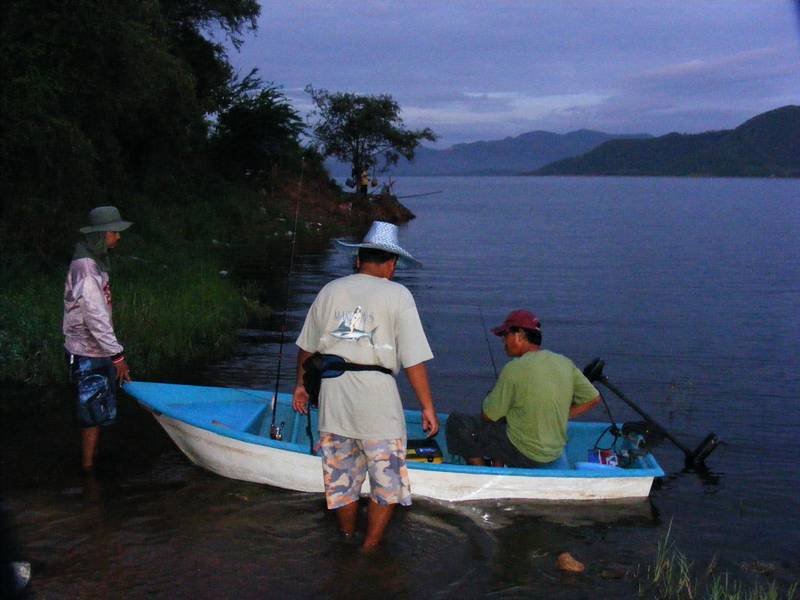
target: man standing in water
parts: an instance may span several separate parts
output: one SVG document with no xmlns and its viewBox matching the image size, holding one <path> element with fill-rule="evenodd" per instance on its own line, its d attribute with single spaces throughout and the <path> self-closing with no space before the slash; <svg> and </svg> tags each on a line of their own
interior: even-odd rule
<svg viewBox="0 0 800 600">
<path fill-rule="evenodd" d="M 324 286 L 312 304 L 298 339 L 297 383 L 293 396 L 293 408 L 300 413 L 308 412 L 308 393 L 303 385 L 304 363 L 313 352 L 338 355 L 350 363 L 376 367 L 385 370 L 346 371 L 338 377 L 323 379 L 320 394 L 319 428 L 327 508 L 336 510 L 340 529 L 344 536 L 352 537 L 356 528 L 359 494 L 366 475 L 370 477 L 371 497 L 368 510 L 368 528 L 362 547 L 366 550 L 375 548 L 381 540 L 396 504 L 411 505 L 411 499 L 405 455 L 406 428 L 402 405 L 394 376 L 403 368 L 422 408 L 423 429 L 432 437 L 439 429 L 424 362 L 433 357 L 422 327 L 413 297 L 405 286 L 392 281 L 398 263 L 407 266 L 420 264 L 398 244 L 398 228 L 393 224 L 375 221 L 361 243 L 340 245 L 358 249 L 355 274 L 337 279 Z"/>
<path fill-rule="evenodd" d="M 491 331 L 496 335 L 502 337 L 506 354 L 514 359 L 504 367 L 494 387 L 484 400 L 480 417 L 455 413 L 450 414 L 447 425 L 447 442 L 450 452 L 466 457 L 468 464 L 485 465 L 484 457 L 492 457 L 492 465 L 531 468 L 568 469 L 569 465 L 564 452 L 568 419 L 584 413 L 600 403 L 599 393 L 572 361 L 561 355 L 541 349 L 542 337 L 540 320 L 532 313 L 525 310 L 515 310 L 508 315 L 503 323 Z"/>
<path fill-rule="evenodd" d="M 368 194 L 368 189 L 370 181 L 368 171 L 364 168 L 359 175 L 358 180 L 358 193 L 362 196 L 366 197 Z"/>
<path fill-rule="evenodd" d="M 120 233 L 133 223 L 123 221 L 117 208 L 103 205 L 89 212 L 89 225 L 79 230 L 85 236 L 76 246 L 65 282 L 63 328 L 65 347 L 71 379 L 77 389 L 77 411 L 82 443 L 82 470 L 89 474 L 95 469 L 101 428 L 113 424 L 116 419 L 116 384 L 131 380 L 122 345 L 117 341 L 112 320 L 112 298 L 109 277 L 108 250 L 116 247 L 120 239 Z"/>
</svg>

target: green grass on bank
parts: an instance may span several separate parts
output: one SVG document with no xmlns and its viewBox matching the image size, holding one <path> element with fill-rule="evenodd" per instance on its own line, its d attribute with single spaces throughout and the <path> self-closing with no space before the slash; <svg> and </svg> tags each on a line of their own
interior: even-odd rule
<svg viewBox="0 0 800 600">
<path fill-rule="evenodd" d="M 278 209 L 264 210 L 261 196 L 230 186 L 186 191 L 179 207 L 138 196 L 119 206 L 123 216 L 134 222 L 134 226 L 124 232 L 119 247 L 111 253 L 111 279 L 115 328 L 135 378 L 156 377 L 224 354 L 233 345 L 237 329 L 246 324 L 249 306 L 242 290 L 231 280 L 220 275 L 227 261 L 217 240 L 237 240 L 256 235 L 265 227 L 278 222 Z M 46 385 L 66 382 L 62 335 L 63 287 L 71 253 L 65 251 L 62 258 L 43 261 L 24 249 L 0 247 L 0 276 L 7 284 L 0 288 L 0 381 L 18 384 Z M 72 236 L 76 241 L 80 236 L 76 231 Z"/>
<path fill-rule="evenodd" d="M 219 356 L 229 350 L 235 340 L 236 330 L 246 323 L 244 302 L 238 290 L 228 281 L 221 278 L 216 265 L 207 261 L 181 265 L 172 269 L 166 266 L 152 266 L 145 272 L 139 269 L 133 277 L 122 280 L 115 290 L 115 318 L 121 339 L 126 346 L 126 357 L 135 374 L 146 376 L 184 366 L 193 361 Z M 161 269 L 161 274 L 152 272 Z"/>
<path fill-rule="evenodd" d="M 59 350 L 59 343 L 63 348 L 63 342 L 60 338 L 61 315 L 59 309 L 61 302 L 59 287 L 63 290 L 63 281 L 59 284 L 42 275 L 37 276 L 9 285 L 19 273 L 0 272 L 0 276 L 6 283 L 0 290 L 0 381 L 45 383 L 53 380 L 58 375 L 64 376 L 63 350 Z M 60 370 L 53 358 L 60 355 Z"/>
<path fill-rule="evenodd" d="M 125 257 L 116 261 L 111 274 L 115 328 L 135 377 L 145 377 L 186 365 L 199 358 L 207 359 L 225 352 L 233 343 L 236 330 L 246 322 L 244 302 L 236 287 L 220 276 L 216 264 L 209 260 L 182 261 L 178 264 L 148 263 Z M 64 270 L 37 274 L 0 290 L 0 381 L 41 385 L 64 382 L 66 378 L 62 329 Z"/>
</svg>

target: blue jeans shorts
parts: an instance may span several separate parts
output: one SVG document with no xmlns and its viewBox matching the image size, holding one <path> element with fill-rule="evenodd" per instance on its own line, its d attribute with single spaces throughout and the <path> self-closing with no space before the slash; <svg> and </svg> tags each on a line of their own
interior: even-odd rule
<svg viewBox="0 0 800 600">
<path fill-rule="evenodd" d="M 81 428 L 89 428 L 97 426 L 107 426 L 113 424 L 116 420 L 117 413 L 116 394 L 116 370 L 110 357 L 89 357 L 67 354 L 71 381 L 76 385 L 77 393 L 77 419 Z"/>
</svg>

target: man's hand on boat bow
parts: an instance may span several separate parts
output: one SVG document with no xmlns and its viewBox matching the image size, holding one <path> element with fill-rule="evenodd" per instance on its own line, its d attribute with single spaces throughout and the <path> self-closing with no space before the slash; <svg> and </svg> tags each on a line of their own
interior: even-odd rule
<svg viewBox="0 0 800 600">
<path fill-rule="evenodd" d="M 296 385 L 293 392 L 292 405 L 295 411 L 302 414 L 306 414 L 308 411 L 309 394 L 308 393 L 303 385 Z"/>
</svg>

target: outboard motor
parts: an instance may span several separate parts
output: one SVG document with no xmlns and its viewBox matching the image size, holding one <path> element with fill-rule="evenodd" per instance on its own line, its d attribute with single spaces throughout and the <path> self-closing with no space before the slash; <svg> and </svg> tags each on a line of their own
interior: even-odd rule
<svg viewBox="0 0 800 600">
<path fill-rule="evenodd" d="M 664 438 L 668 439 L 685 454 L 685 467 L 687 468 L 704 465 L 704 461 L 722 441 L 713 433 L 709 433 L 693 452 L 689 450 L 669 433 L 610 382 L 603 372 L 604 364 L 603 360 L 596 358 L 584 368 L 583 373 L 591 382 L 600 382 L 630 407 L 645 419 L 645 423 L 651 427 L 651 435 L 656 432 Z"/>
</svg>

